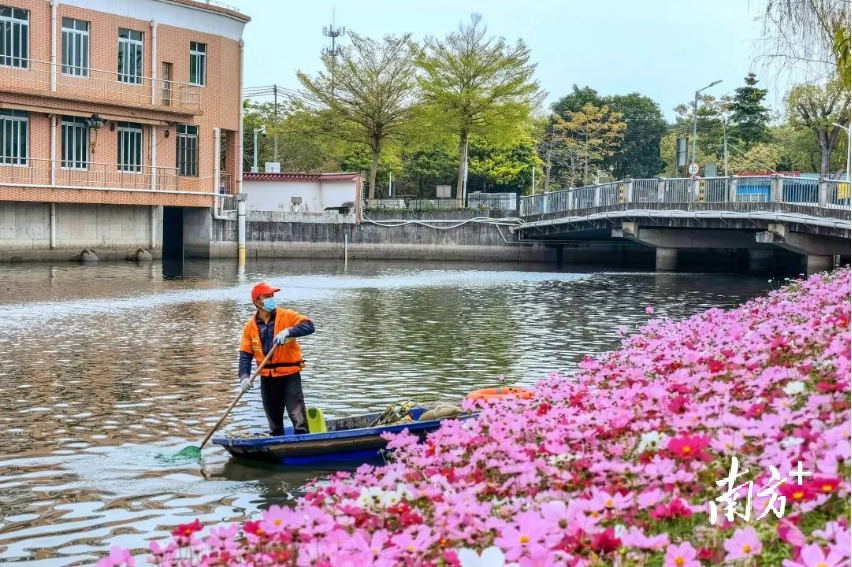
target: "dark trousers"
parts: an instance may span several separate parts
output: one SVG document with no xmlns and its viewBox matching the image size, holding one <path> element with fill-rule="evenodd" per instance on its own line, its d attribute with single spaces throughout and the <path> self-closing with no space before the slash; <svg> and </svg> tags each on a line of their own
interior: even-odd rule
<svg viewBox="0 0 852 567">
<path fill-rule="evenodd" d="M 271 378 L 261 377 L 261 386 L 260 386 L 262 401 L 272 435 L 277 436 L 283 435 L 284 429 L 284 414 L 285 410 L 294 427 L 295 434 L 309 434 L 300 371 L 287 376 Z"/>
</svg>

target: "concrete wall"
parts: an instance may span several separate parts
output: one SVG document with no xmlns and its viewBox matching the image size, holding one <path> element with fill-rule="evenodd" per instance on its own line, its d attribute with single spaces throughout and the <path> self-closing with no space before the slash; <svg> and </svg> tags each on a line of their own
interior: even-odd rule
<svg viewBox="0 0 852 567">
<path fill-rule="evenodd" d="M 291 199 L 299 196 L 302 200 L 301 211 L 307 206 L 309 211 L 313 213 L 322 211 L 327 207 L 338 207 L 347 202 L 356 202 L 356 181 L 341 182 L 301 181 L 253 181 L 245 180 L 244 185 L 244 190 L 247 194 L 246 207 L 248 211 L 292 211 Z"/>
<path fill-rule="evenodd" d="M 559 260 L 568 263 L 586 264 L 637 265 L 641 261 L 653 263 L 653 252 L 640 247 L 636 251 L 627 253 L 624 246 L 605 244 L 564 244 L 518 243 L 507 228 L 471 222 L 445 231 L 414 224 L 397 227 L 386 227 L 368 223 L 354 224 L 343 222 L 284 222 L 267 218 L 269 213 L 247 213 L 247 257 L 252 258 L 287 258 L 340 259 L 344 258 L 344 241 L 347 236 L 349 259 L 378 259 L 385 260 L 555 262 Z M 226 258 L 237 256 L 237 221 L 215 219 L 212 225 L 213 242 L 210 251 L 212 257 Z M 472 218 L 476 213 L 458 211 L 450 213 L 423 213 L 410 216 L 427 216 L 444 220 L 449 216 L 459 219 Z M 401 215 L 390 215 L 399 220 Z"/>
<path fill-rule="evenodd" d="M 151 207 L 145 206 L 70 204 L 59 203 L 55 205 L 56 217 L 56 249 L 50 249 L 50 204 L 46 203 L 0 201 L 0 261 L 8 261 L 14 256 L 18 256 L 23 260 L 67 260 L 84 249 L 94 249 L 100 259 L 122 259 L 139 248 L 151 249 Z M 155 226 L 159 228 L 161 221 L 161 208 L 154 207 Z M 155 232 L 155 255 L 160 246 L 160 230 Z"/>
</svg>

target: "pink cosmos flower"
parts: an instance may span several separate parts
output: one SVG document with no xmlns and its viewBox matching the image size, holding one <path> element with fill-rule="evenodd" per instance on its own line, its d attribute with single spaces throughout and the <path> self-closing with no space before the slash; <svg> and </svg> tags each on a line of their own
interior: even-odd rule
<svg viewBox="0 0 852 567">
<path fill-rule="evenodd" d="M 826 555 L 822 547 L 817 544 L 811 544 L 803 548 L 801 552 L 801 556 L 798 561 L 784 560 L 783 567 L 838 567 L 846 563 L 845 558 L 841 555 L 831 551 Z"/>
<path fill-rule="evenodd" d="M 667 547 L 664 559 L 664 567 L 701 567 L 700 562 L 696 560 L 697 553 L 690 543 L 684 542 L 677 546 L 672 544 Z"/>
<path fill-rule="evenodd" d="M 737 529 L 732 537 L 726 540 L 724 544 L 724 549 L 728 552 L 724 561 L 734 561 L 745 558 L 750 558 L 758 556 L 762 550 L 762 545 L 754 528 L 750 526 L 744 529 Z"/>
<path fill-rule="evenodd" d="M 708 436 L 694 435 L 696 436 L 687 435 L 670 439 L 667 448 L 676 458 L 687 460 L 692 460 L 696 459 L 705 460 L 710 460 L 710 456 L 703 452 L 710 445 L 710 440 Z"/>
<path fill-rule="evenodd" d="M 646 314 L 648 314 L 650 315 L 654 313 L 654 309 L 650 306 L 647 306 L 645 309 Z"/>
<path fill-rule="evenodd" d="M 109 555 L 97 562 L 96 567 L 118 567 L 123 565 L 127 567 L 134 567 L 134 559 L 130 553 L 130 551 L 116 546 L 113 546 L 110 550 Z"/>
</svg>

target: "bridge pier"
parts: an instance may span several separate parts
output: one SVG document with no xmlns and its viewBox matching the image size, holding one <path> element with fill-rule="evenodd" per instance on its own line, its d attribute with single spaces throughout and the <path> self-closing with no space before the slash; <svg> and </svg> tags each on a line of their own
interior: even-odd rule
<svg viewBox="0 0 852 567">
<path fill-rule="evenodd" d="M 656 271 L 675 271 L 677 264 L 677 249 L 657 247 L 655 250 L 656 252 Z"/>
<path fill-rule="evenodd" d="M 816 273 L 833 269 L 834 265 L 834 256 L 812 255 L 806 255 L 806 275 L 810 276 Z"/>
</svg>

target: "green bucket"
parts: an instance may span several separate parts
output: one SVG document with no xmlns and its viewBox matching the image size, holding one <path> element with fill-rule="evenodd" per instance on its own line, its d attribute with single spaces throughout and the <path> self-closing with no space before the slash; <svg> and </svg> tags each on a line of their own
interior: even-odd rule
<svg viewBox="0 0 852 567">
<path fill-rule="evenodd" d="M 309 430 L 310 433 L 323 433 L 327 432 L 326 422 L 322 411 L 318 408 L 309 408 L 307 411 L 307 415 Z"/>
</svg>

